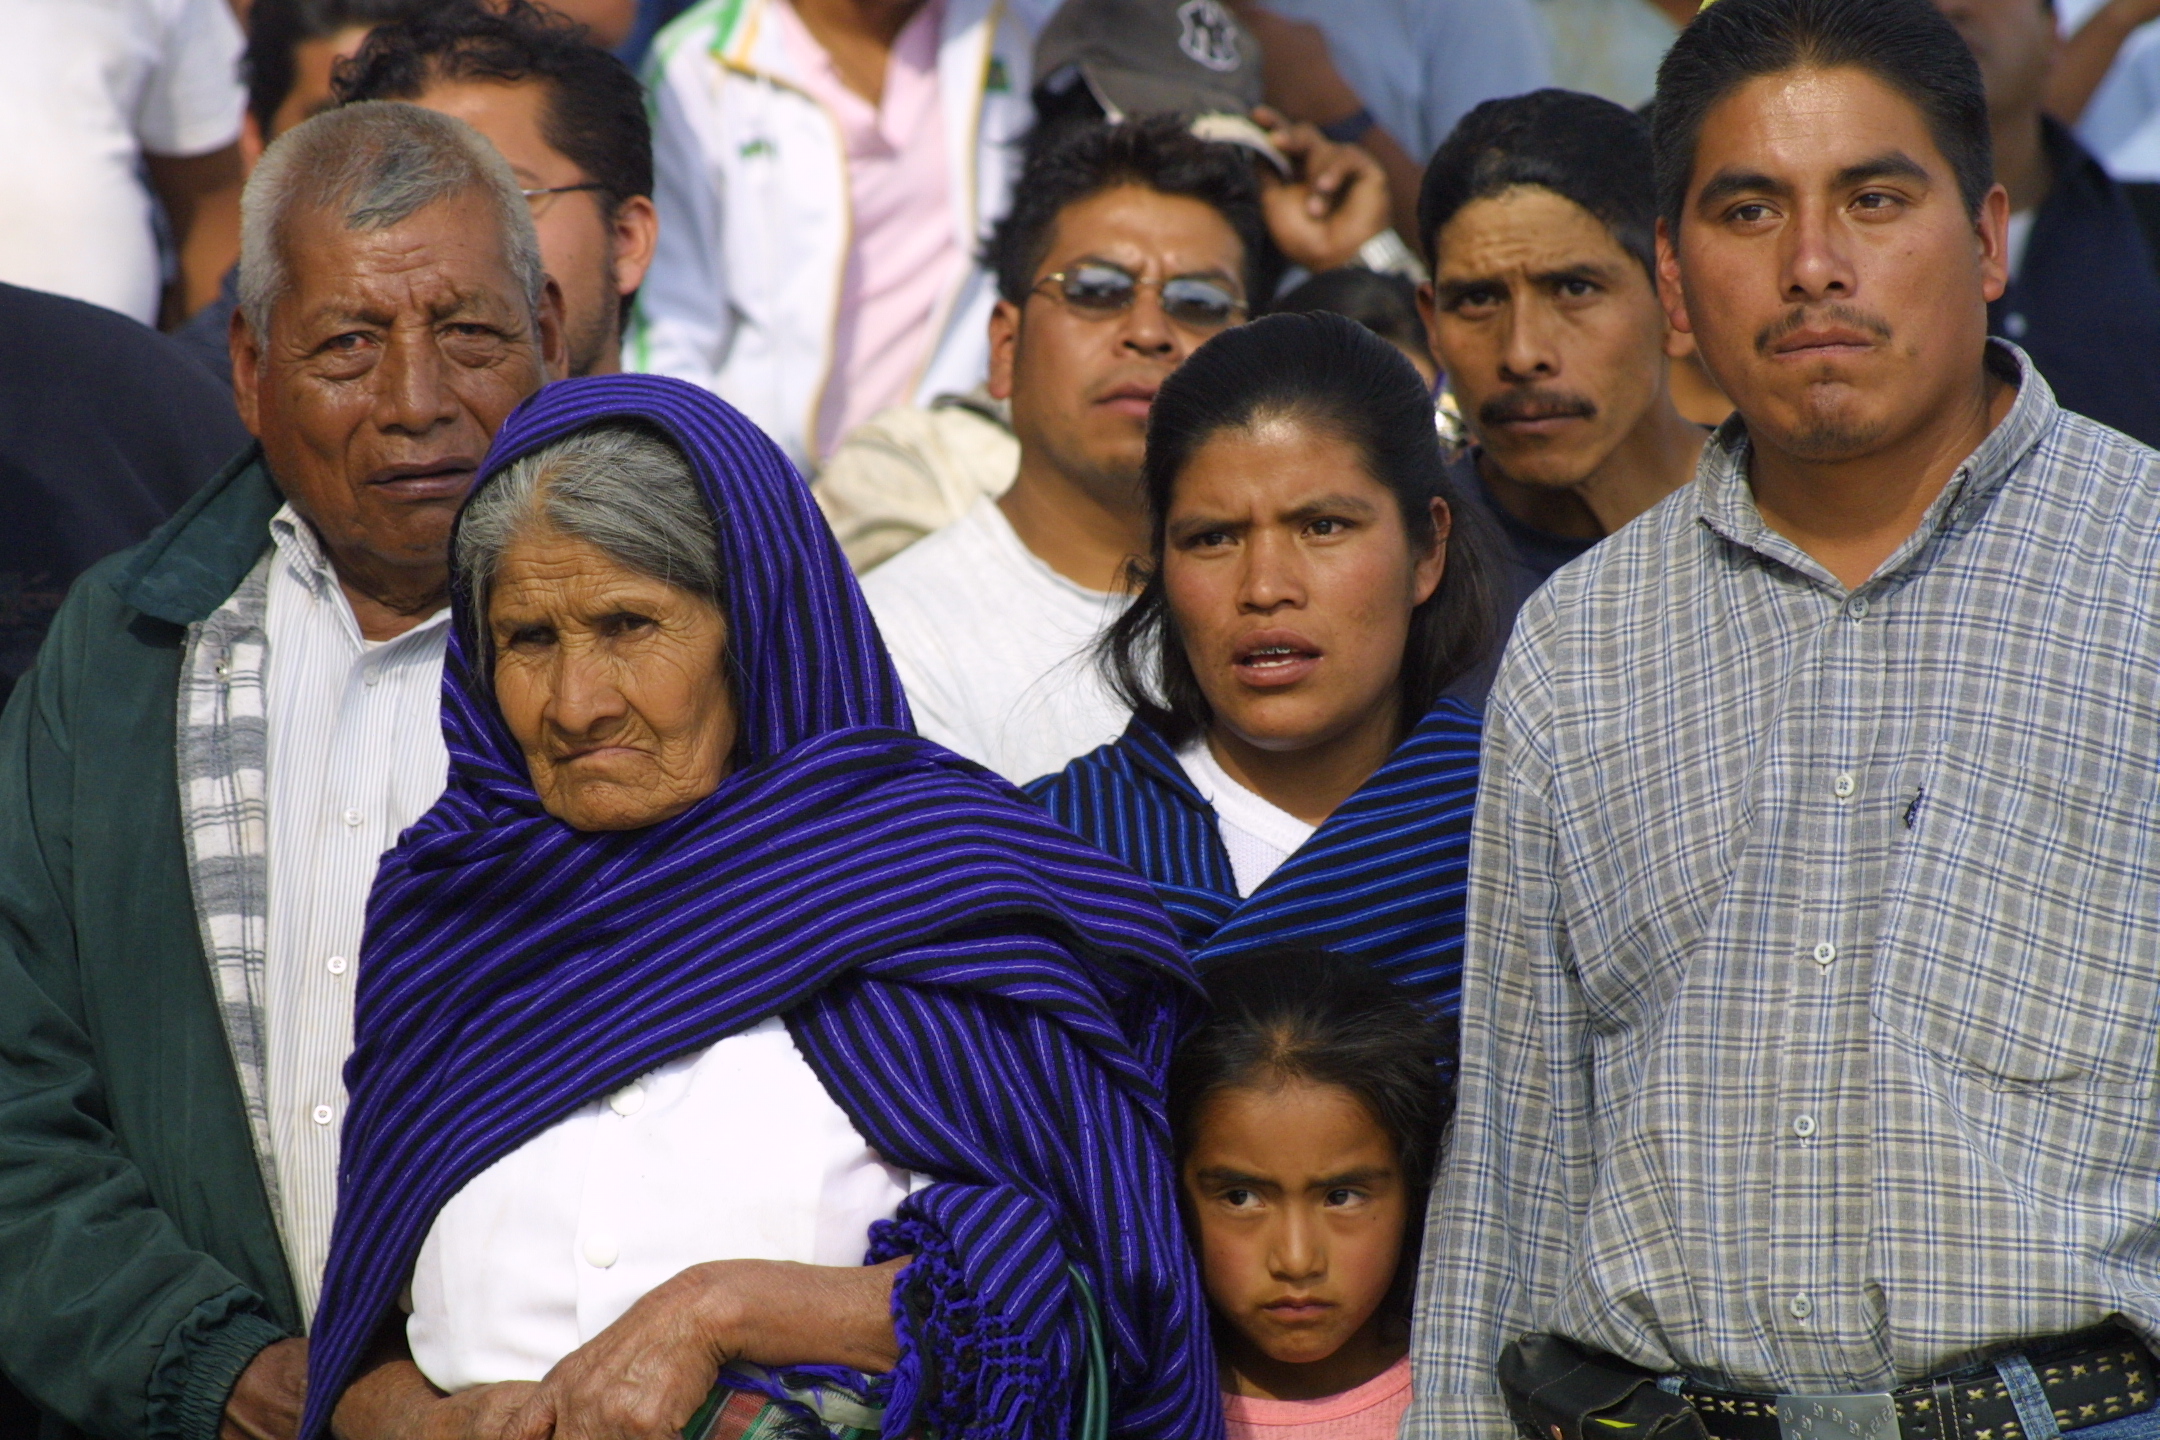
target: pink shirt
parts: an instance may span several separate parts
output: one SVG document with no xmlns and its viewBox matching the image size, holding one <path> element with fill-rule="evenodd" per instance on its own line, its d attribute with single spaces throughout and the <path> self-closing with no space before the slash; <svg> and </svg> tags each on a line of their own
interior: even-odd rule
<svg viewBox="0 0 2160 1440">
<path fill-rule="evenodd" d="M 936 341 L 930 327 L 943 296 L 957 283 L 967 259 L 956 239 L 937 65 L 944 0 L 928 0 L 898 34 L 887 66 L 881 103 L 875 106 L 845 84 L 830 58 L 785 0 L 771 9 L 804 90 L 833 116 L 845 148 L 852 215 L 851 243 L 842 281 L 832 362 L 816 423 L 817 453 L 828 456 L 846 434 L 878 410 L 907 402 Z"/>
<path fill-rule="evenodd" d="M 1411 1364 L 1407 1356 L 1362 1386 L 1339 1394 L 1311 1401 L 1284 1401 L 1225 1394 L 1226 1440 L 1394 1440 L 1412 1396 Z"/>
</svg>

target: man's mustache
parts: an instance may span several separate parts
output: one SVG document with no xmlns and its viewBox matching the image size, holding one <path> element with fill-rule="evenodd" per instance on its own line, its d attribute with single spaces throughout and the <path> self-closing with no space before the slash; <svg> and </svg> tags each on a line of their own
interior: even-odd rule
<svg viewBox="0 0 2160 1440">
<path fill-rule="evenodd" d="M 1754 340 L 1758 353 L 1767 355 L 1777 343 L 1806 328 L 1841 326 L 1863 331 L 1882 343 L 1892 339 L 1892 330 L 1888 322 L 1872 313 L 1841 302 L 1817 306 L 1797 306 L 1761 330 Z"/>
<path fill-rule="evenodd" d="M 1590 418 L 1598 412 L 1595 403 L 1585 396 L 1551 390 L 1513 390 L 1491 398 L 1478 408 L 1479 423 L 1490 426 L 1560 418 Z"/>
</svg>

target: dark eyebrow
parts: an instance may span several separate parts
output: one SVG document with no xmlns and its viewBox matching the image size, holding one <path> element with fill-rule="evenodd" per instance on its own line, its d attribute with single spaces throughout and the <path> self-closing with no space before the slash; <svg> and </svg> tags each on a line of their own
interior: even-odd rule
<svg viewBox="0 0 2160 1440">
<path fill-rule="evenodd" d="M 1195 1172 L 1195 1178 L 1205 1185 L 1214 1186 L 1242 1186 L 1248 1188 L 1279 1188 L 1274 1181 L 1227 1167 L 1206 1167 Z"/>
<path fill-rule="evenodd" d="M 1906 179 L 1924 184 L 1932 183 L 1933 177 L 1923 166 L 1901 151 L 1891 151 L 1844 168 L 1837 173 L 1834 183 L 1838 189 L 1849 189 L 1873 181 L 1889 179 Z"/>
<path fill-rule="evenodd" d="M 1610 267 L 1593 262 L 1583 262 L 1576 264 L 1534 274 L 1531 278 L 1540 285 L 1549 286 L 1575 281 L 1603 284 L 1610 284 L 1615 271 Z"/>
<path fill-rule="evenodd" d="M 1324 1190 L 1347 1187 L 1367 1186 L 1393 1177 L 1395 1173 L 1392 1167 L 1382 1166 L 1368 1166 L 1354 1169 L 1313 1182 L 1311 1189 Z"/>
<path fill-rule="evenodd" d="M 1471 291 L 1482 289 L 1505 290 L 1505 283 L 1496 278 L 1479 276 L 1459 279 L 1441 279 L 1436 277 L 1434 283 L 1436 300 L 1444 304 L 1456 300 Z"/>
<path fill-rule="evenodd" d="M 1762 172 L 1727 169 L 1719 172 L 1706 182 L 1696 199 L 1697 209 L 1708 210 L 1729 199 L 1745 194 L 1789 195 L 1791 188 Z"/>
<path fill-rule="evenodd" d="M 1350 512 L 1360 515 L 1376 514 L 1379 507 L 1360 497 L 1345 493 L 1320 496 L 1287 512 L 1287 519 L 1305 519 L 1331 513 Z"/>
</svg>

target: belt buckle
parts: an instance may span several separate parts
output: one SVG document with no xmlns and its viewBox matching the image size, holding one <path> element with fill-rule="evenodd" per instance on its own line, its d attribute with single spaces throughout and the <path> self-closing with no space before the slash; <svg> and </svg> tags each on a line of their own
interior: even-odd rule
<svg viewBox="0 0 2160 1440">
<path fill-rule="evenodd" d="M 1775 1404 L 1782 1440 L 1900 1440 L 1901 1429 L 1894 1397 L 1887 1393 L 1832 1395 L 1789 1395 L 1777 1397 Z"/>
</svg>

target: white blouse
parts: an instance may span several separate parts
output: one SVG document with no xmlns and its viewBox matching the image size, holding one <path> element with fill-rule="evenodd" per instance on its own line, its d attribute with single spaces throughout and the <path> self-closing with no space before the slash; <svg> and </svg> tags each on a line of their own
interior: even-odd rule
<svg viewBox="0 0 2160 1440">
<path fill-rule="evenodd" d="M 1180 751 L 1178 757 L 1189 779 L 1216 812 L 1219 833 L 1231 864 L 1239 896 L 1246 899 L 1315 833 L 1317 829 L 1240 784 L 1216 761 L 1203 736 Z"/>
<path fill-rule="evenodd" d="M 540 1380 L 552 1365 L 617 1319 L 638 1299 L 685 1268 L 708 1260 L 750 1258 L 849 1266 L 864 1262 L 868 1229 L 926 1179 L 889 1167 L 867 1144 L 796 1049 L 783 1021 L 776 1017 L 658 1069 L 541 1133 L 467 1183 L 440 1212 L 418 1257 L 410 1294 L 409 1344 L 419 1369 L 445 1392 L 503 1380 Z"/>
</svg>

